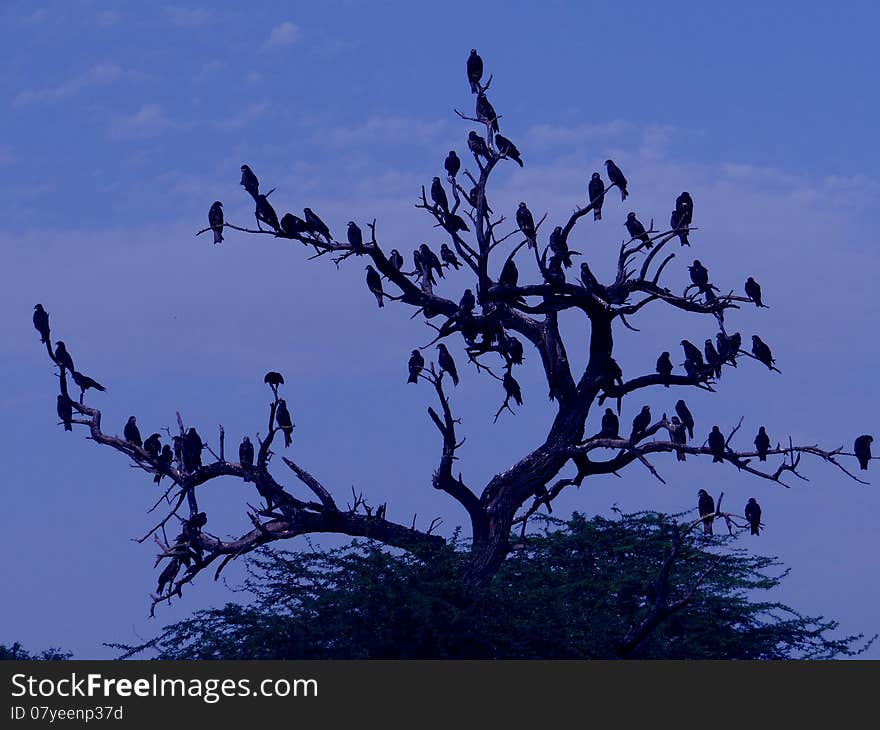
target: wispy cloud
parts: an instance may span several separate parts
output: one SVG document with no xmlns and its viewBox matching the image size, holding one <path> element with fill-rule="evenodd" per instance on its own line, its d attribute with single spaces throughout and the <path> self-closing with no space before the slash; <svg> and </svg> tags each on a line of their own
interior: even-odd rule
<svg viewBox="0 0 880 730">
<path fill-rule="evenodd" d="M 264 45 L 267 48 L 273 49 L 285 47 L 292 45 L 300 39 L 301 32 L 298 26 L 289 21 L 284 21 L 272 29 Z"/>
<path fill-rule="evenodd" d="M 152 137 L 164 131 L 173 126 L 171 122 L 160 105 L 156 104 L 147 104 L 131 115 L 118 117 L 111 122 L 111 136 L 118 139 L 134 139 Z"/>
<path fill-rule="evenodd" d="M 212 19 L 212 12 L 206 8 L 194 8 L 175 5 L 169 5 L 164 8 L 164 16 L 174 25 L 180 27 L 201 27 L 210 23 Z"/>
<path fill-rule="evenodd" d="M 51 103 L 74 97 L 84 90 L 96 86 L 113 83 L 125 77 L 134 77 L 132 73 L 113 63 L 104 63 L 92 66 L 87 71 L 64 82 L 59 84 L 38 89 L 26 89 L 19 92 L 13 99 L 12 104 L 14 108 L 19 108 L 34 104 Z"/>
<path fill-rule="evenodd" d="M 270 107 L 270 101 L 263 101 L 251 104 L 237 114 L 215 121 L 214 126 L 219 129 L 224 130 L 232 130 L 240 128 L 261 118 Z"/>
<path fill-rule="evenodd" d="M 619 120 L 596 124 L 587 124 L 567 126 L 562 125 L 544 124 L 535 125 L 528 130 L 526 137 L 529 143 L 538 147 L 545 148 L 591 142 L 618 137 L 635 131 L 636 127 L 631 123 Z"/>
<path fill-rule="evenodd" d="M 434 143 L 448 134 L 450 127 L 446 121 L 431 121 L 399 116 L 371 116 L 361 124 L 350 126 L 340 126 L 323 129 L 311 138 L 314 143 L 336 148 L 364 145 L 409 144 L 420 145 Z"/>
</svg>

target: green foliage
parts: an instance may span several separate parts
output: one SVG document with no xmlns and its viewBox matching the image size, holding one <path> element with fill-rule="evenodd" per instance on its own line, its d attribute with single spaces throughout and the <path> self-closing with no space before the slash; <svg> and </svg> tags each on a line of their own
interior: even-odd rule
<svg viewBox="0 0 880 730">
<path fill-rule="evenodd" d="M 654 604 L 658 572 L 671 549 L 675 518 L 650 511 L 608 519 L 575 514 L 568 522 L 547 519 L 541 534 L 530 535 L 508 558 L 488 589 L 477 597 L 467 596 L 458 578 L 467 555 L 458 543 L 424 561 L 368 542 L 356 542 L 344 548 L 296 553 L 266 550 L 250 560 L 245 590 L 253 594 L 253 603 L 195 612 L 191 618 L 167 627 L 160 636 L 142 647 L 116 646 L 132 654 L 151 648 L 163 659 L 614 658 L 618 644 L 630 628 L 641 623 Z M 781 603 L 755 600 L 754 596 L 775 588 L 787 573 L 774 558 L 755 556 L 731 545 L 731 539 L 687 534 L 669 578 L 669 603 L 685 596 L 710 566 L 715 565 L 685 608 L 667 619 L 631 653 L 632 658 L 743 659 L 828 658 L 858 654 L 863 635 L 831 638 L 838 622 L 803 615 Z"/>
<path fill-rule="evenodd" d="M 35 654 L 27 652 L 17 641 L 10 646 L 0 644 L 0 660 L 69 660 L 73 656 L 71 652 L 67 652 L 57 648 L 50 648 Z"/>
</svg>

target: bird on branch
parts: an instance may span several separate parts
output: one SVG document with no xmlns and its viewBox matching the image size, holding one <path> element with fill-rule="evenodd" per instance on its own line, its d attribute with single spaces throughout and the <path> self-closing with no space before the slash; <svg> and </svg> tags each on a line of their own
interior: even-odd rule
<svg viewBox="0 0 880 730">
<path fill-rule="evenodd" d="M 698 490 L 698 511 L 703 521 L 704 534 L 713 535 L 713 524 L 714 515 L 716 510 L 714 500 L 705 489 Z"/>
<path fill-rule="evenodd" d="M 781 373 L 779 369 L 775 367 L 775 360 L 772 356 L 772 353 L 768 345 L 762 341 L 758 335 L 752 335 L 752 353 L 756 359 L 763 363 L 771 370 Z"/>
<path fill-rule="evenodd" d="M 380 308 L 384 307 L 383 296 L 384 294 L 380 275 L 371 265 L 367 265 L 365 268 L 367 272 L 366 277 L 366 282 L 369 289 L 374 295 Z"/>
<path fill-rule="evenodd" d="M 749 276 L 744 287 L 746 295 L 758 308 L 765 307 L 762 301 L 762 295 L 761 286 L 755 281 L 753 277 Z"/>
<path fill-rule="evenodd" d="M 65 431 L 72 431 L 72 418 L 73 414 L 72 409 L 72 400 L 66 395 L 62 393 L 57 396 L 57 401 L 56 408 L 59 419 L 63 422 Z"/>
<path fill-rule="evenodd" d="M 489 150 L 485 139 L 479 135 L 474 131 L 470 131 L 468 137 L 468 147 L 478 161 L 481 156 L 488 161 L 491 159 L 491 154 Z"/>
<path fill-rule="evenodd" d="M 751 497 L 747 502 L 744 513 L 750 527 L 750 534 L 755 535 L 760 535 L 761 509 L 755 498 Z"/>
<path fill-rule="evenodd" d="M 870 461 L 872 457 L 871 450 L 871 445 L 873 441 L 873 436 L 865 434 L 856 438 L 854 444 L 854 452 L 857 458 L 861 470 L 867 470 Z"/>
<path fill-rule="evenodd" d="M 629 212 L 626 219 L 625 226 L 632 240 L 640 240 L 647 249 L 653 248 L 653 244 L 643 224 L 637 218 L 635 212 Z"/>
<path fill-rule="evenodd" d="M 725 439 L 718 426 L 714 425 L 708 437 L 708 447 L 713 457 L 713 463 L 718 463 L 723 462 L 723 458 L 725 447 Z"/>
<path fill-rule="evenodd" d="M 649 405 L 645 405 L 632 421 L 632 429 L 630 437 L 630 441 L 634 441 L 641 437 L 650 425 L 651 419 L 651 413 Z"/>
<path fill-rule="evenodd" d="M 418 349 L 413 349 L 408 362 L 408 367 L 409 375 L 407 383 L 417 383 L 419 375 L 424 367 L 425 362 L 423 357 Z"/>
<path fill-rule="evenodd" d="M 276 414 L 276 422 L 278 426 L 282 431 L 284 435 L 285 447 L 289 447 L 292 442 L 292 434 L 294 426 L 291 416 L 284 399 L 279 399 Z"/>
<path fill-rule="evenodd" d="M 443 342 L 437 345 L 438 353 L 438 363 L 441 372 L 448 372 L 455 386 L 459 385 L 459 378 L 454 360 Z"/>
<path fill-rule="evenodd" d="M 41 336 L 41 342 L 45 344 L 49 347 L 50 343 L 50 333 L 49 316 L 42 304 L 37 303 L 34 308 L 33 319 L 33 324 L 35 328 Z"/>
<path fill-rule="evenodd" d="M 754 440 L 754 444 L 758 453 L 760 461 L 765 462 L 767 459 L 767 453 L 770 448 L 771 444 L 770 438 L 766 432 L 765 428 L 762 424 Z"/>
<path fill-rule="evenodd" d="M 143 442 L 143 448 L 152 459 L 157 460 L 161 451 L 162 446 L 161 443 L 161 435 L 158 433 L 153 433 Z"/>
<path fill-rule="evenodd" d="M 449 212 L 449 206 L 448 199 L 441 181 L 439 177 L 435 176 L 432 181 L 432 184 L 430 190 L 431 197 L 435 205 L 435 210 L 439 209 L 448 214 Z"/>
<path fill-rule="evenodd" d="M 67 350 L 64 342 L 60 340 L 56 342 L 56 347 L 54 355 L 54 360 L 58 366 L 71 372 L 74 372 L 74 366 L 72 358 Z"/>
<path fill-rule="evenodd" d="M 608 177 L 612 184 L 616 184 L 619 188 L 621 192 L 621 200 L 624 201 L 628 196 L 627 185 L 627 181 L 621 170 L 616 165 L 612 160 L 608 159 L 605 163 Z"/>
<path fill-rule="evenodd" d="M 471 49 L 467 62 L 467 74 L 472 94 L 478 94 L 480 90 L 480 82 L 483 72 L 483 61 L 475 49 Z"/>
<path fill-rule="evenodd" d="M 363 243 L 363 235 L 361 230 L 354 221 L 349 221 L 347 228 L 347 238 L 353 252 L 359 256 L 364 254 L 365 250 Z"/>
<path fill-rule="evenodd" d="M 259 195 L 259 181 L 248 165 L 244 164 L 241 167 L 242 174 L 240 183 L 253 198 L 256 201 Z"/>
<path fill-rule="evenodd" d="M 223 239 L 222 231 L 224 224 L 224 216 L 221 201 L 214 201 L 209 210 L 208 217 L 209 225 L 213 232 L 214 244 L 222 243 Z"/>
<path fill-rule="evenodd" d="M 503 157 L 509 158 L 518 163 L 520 167 L 524 167 L 520 152 L 518 149 L 510 140 L 498 133 L 495 137 L 495 144 L 499 154 Z"/>
<path fill-rule="evenodd" d="M 102 392 L 106 391 L 105 387 L 90 377 L 75 371 L 71 371 L 74 382 L 81 390 L 80 402 L 82 403 L 86 390 L 93 389 Z"/>
<path fill-rule="evenodd" d="M 269 226 L 276 232 L 281 230 L 279 221 L 276 212 L 268 200 L 267 195 L 259 194 L 256 198 L 255 216 L 259 225 L 261 221 Z"/>
<path fill-rule="evenodd" d="M 588 185 L 588 196 L 589 202 L 593 209 L 593 216 L 594 220 L 601 220 L 601 216 L 602 206 L 604 202 L 605 185 L 598 172 L 593 172 Z"/>
<path fill-rule="evenodd" d="M 520 202 L 515 217 L 517 225 L 527 240 L 529 248 L 535 248 L 537 244 L 535 226 L 533 217 L 525 202 Z"/>
<path fill-rule="evenodd" d="M 671 376 L 673 369 L 673 365 L 670 358 L 670 352 L 664 351 L 659 357 L 656 363 L 656 372 L 664 378 L 668 378 Z M 664 387 L 669 387 L 668 383 L 664 383 Z"/>
<path fill-rule="evenodd" d="M 449 178 L 454 181 L 461 167 L 461 162 L 455 151 L 451 149 L 444 162 L 444 168 L 446 171 Z"/>
<path fill-rule="evenodd" d="M 140 432 L 136 422 L 136 417 L 132 415 L 128 419 L 124 427 L 123 434 L 126 441 L 138 447 L 142 447 L 143 444 Z"/>
<path fill-rule="evenodd" d="M 309 208 L 304 208 L 305 221 L 309 231 L 318 236 L 322 236 L 325 240 L 330 241 L 332 240 L 331 234 L 329 229 L 322 219 Z"/>
<path fill-rule="evenodd" d="M 675 405 L 675 411 L 687 429 L 689 438 L 694 439 L 694 428 L 695 424 L 694 419 L 687 405 L 683 399 L 679 399 Z"/>
</svg>

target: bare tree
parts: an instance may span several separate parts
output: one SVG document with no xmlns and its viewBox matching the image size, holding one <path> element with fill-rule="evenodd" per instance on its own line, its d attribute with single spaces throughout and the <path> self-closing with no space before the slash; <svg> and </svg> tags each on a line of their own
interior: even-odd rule
<svg viewBox="0 0 880 730">
<path fill-rule="evenodd" d="M 632 237 L 620 243 L 614 280 L 601 284 L 584 261 L 577 280 L 565 278 L 573 254 L 568 241 L 585 217 L 613 204 L 615 187 L 625 192 L 626 180 L 609 164 L 610 185 L 552 229 L 545 216 L 534 222 L 520 210 L 515 224 L 489 206 L 489 180 L 498 166 L 521 158 L 513 143 L 496 132 L 500 118 L 486 99 L 492 78 L 484 85 L 476 82 L 476 116 L 457 115 L 485 130 L 485 139 L 472 130 L 468 138 L 469 164 L 445 176 L 453 200 L 448 201 L 442 181 L 422 190 L 416 206 L 445 234 L 447 250 L 441 261 L 431 252 L 418 252 L 412 272 L 399 254 L 383 249 L 375 219 L 366 225 L 368 236 L 350 225 L 347 241 L 337 240 L 308 208 L 304 220 L 289 214 L 279 220 L 251 169 L 243 166 L 242 184 L 255 200 L 257 228 L 224 222 L 215 203 L 208 232 L 227 229 L 300 241 L 312 254 L 311 259 L 327 257 L 339 267 L 352 257 L 367 257 L 378 274 L 367 282 L 382 307 L 385 300 L 414 309 L 437 334 L 431 343 L 462 338 L 467 359 L 495 388 L 500 380 L 505 397 L 495 420 L 521 395 L 513 372 L 522 361 L 522 338 L 538 353 L 556 416 L 536 447 L 480 487 L 466 483 L 456 463 L 462 440 L 447 389 L 451 370 L 442 362 L 410 365 L 413 377 L 431 386 L 438 405 L 427 410 L 441 437 L 439 459 L 430 484 L 459 503 L 469 518 L 472 539 L 468 566 L 460 580 L 477 590 L 489 582 L 536 510 L 551 503 L 564 489 L 597 475 L 616 473 L 637 462 L 664 481 L 650 457 L 661 452 L 712 458 L 745 473 L 786 486 L 785 477 L 805 478 L 800 469 L 803 455 L 819 458 L 860 482 L 840 461 L 854 452 L 791 442 L 760 452 L 733 446 L 738 426 L 719 443 L 688 441 L 680 421 L 662 416 L 624 436 L 616 429 L 588 433 L 588 417 L 609 399 L 620 415 L 622 401 L 645 389 L 661 387 L 694 388 L 714 392 L 723 369 L 752 358 L 775 370 L 760 351 L 742 349 L 739 335 L 729 330 L 726 315 L 755 299 L 720 289 L 692 272 L 694 283 L 679 293 L 663 285 L 661 276 L 676 256 L 669 246 L 690 244 L 689 203 L 678 200 L 670 229 L 627 227 Z M 360 493 L 342 507 L 328 488 L 296 462 L 282 455 L 281 461 L 305 489 L 297 496 L 276 477 L 278 433 L 293 427 L 278 415 L 287 412 L 279 392 L 283 383 L 266 377 L 273 394 L 264 436 L 258 440 L 252 463 L 227 459 L 222 427 L 217 452 L 192 437 L 179 415 L 172 459 L 149 451 L 138 443 L 103 432 L 100 409 L 68 397 L 66 368 L 45 344 L 60 370 L 59 416 L 64 420 L 62 402 L 72 409 L 71 423 L 86 426 L 93 441 L 119 451 L 153 479 L 171 482 L 156 506 L 169 505 L 163 517 L 140 540 L 155 539 L 160 549 L 156 563 L 164 566 L 152 606 L 181 593 L 181 588 L 212 565 L 215 579 L 230 561 L 269 543 L 311 533 L 334 533 L 367 538 L 421 555 L 445 545 L 434 520 L 426 529 L 387 520 L 384 505 L 373 505 Z M 714 319 L 718 329 L 718 350 L 707 350 L 707 360 L 685 350 L 685 375 L 651 371 L 626 379 L 613 356 L 615 327 L 635 329 L 632 323 L 648 307 L 666 307 Z M 246 512 L 252 528 L 233 540 L 223 540 L 207 532 L 197 498 L 201 486 L 218 477 L 235 477 L 253 485 L 262 503 Z M 583 372 L 573 371 L 560 330 L 559 314 L 567 309 L 582 315 L 589 330 L 589 357 Z M 627 654 L 655 624 L 691 599 L 687 596 L 670 605 L 662 588 L 681 541 L 677 536 L 669 559 L 658 579 L 658 602 L 650 616 L 624 639 L 620 653 Z M 436 266 L 449 265 L 452 257 L 472 273 L 474 295 L 449 298 L 434 292 Z M 715 517 L 724 519 L 731 531 L 741 528 L 738 515 L 719 510 Z M 176 519 L 183 525 L 181 535 L 169 541 L 165 527 Z M 534 277 L 533 283 L 520 283 L 515 257 Z M 775 468 L 760 466 L 767 455 L 780 458 Z M 559 476 L 569 463 L 575 468 L 572 477 Z M 214 459 L 202 464 L 203 445 Z"/>
</svg>

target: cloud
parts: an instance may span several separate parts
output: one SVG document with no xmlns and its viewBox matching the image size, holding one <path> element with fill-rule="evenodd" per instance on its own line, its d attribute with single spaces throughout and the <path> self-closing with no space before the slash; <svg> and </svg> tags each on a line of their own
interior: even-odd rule
<svg viewBox="0 0 880 730">
<path fill-rule="evenodd" d="M 300 30 L 298 26 L 289 21 L 285 21 L 274 27 L 265 43 L 265 48 L 279 48 L 289 46 L 297 42 L 301 34 Z"/>
<path fill-rule="evenodd" d="M 133 115 L 118 117 L 111 122 L 111 136 L 118 139 L 130 139 L 152 137 L 173 126 L 160 105 L 156 104 L 146 104 Z"/>
<path fill-rule="evenodd" d="M 13 99 L 12 106 L 18 108 L 34 104 L 51 103 L 74 97 L 84 90 L 96 86 L 110 84 L 124 77 L 134 77 L 132 73 L 113 63 L 96 64 L 82 74 L 74 77 L 60 84 L 39 89 L 28 89 L 20 91 Z"/>
<path fill-rule="evenodd" d="M 530 144 L 542 148 L 546 148 L 576 144 L 620 137 L 635 130 L 635 126 L 631 123 L 619 120 L 596 124 L 586 124 L 569 126 L 546 124 L 535 125 L 527 131 L 526 138 Z"/>
<path fill-rule="evenodd" d="M 211 22 L 213 17 L 211 11 L 206 8 L 192 8 L 173 5 L 169 5 L 164 8 L 165 17 L 175 26 L 192 28 L 205 26 Z"/>
<path fill-rule="evenodd" d="M 314 143 L 336 148 L 364 145 L 408 144 L 423 145 L 433 143 L 446 136 L 450 129 L 449 124 L 445 121 L 429 121 L 399 116 L 377 116 L 370 117 L 359 125 L 331 127 L 316 133 L 311 139 Z"/>
<path fill-rule="evenodd" d="M 215 127 L 222 130 L 231 130 L 240 128 L 262 117 L 270 107 L 270 102 L 266 101 L 253 103 L 239 113 L 214 122 Z"/>
</svg>

